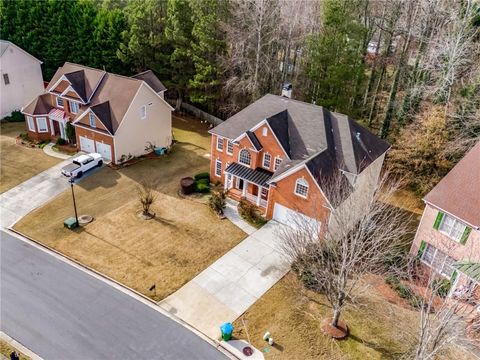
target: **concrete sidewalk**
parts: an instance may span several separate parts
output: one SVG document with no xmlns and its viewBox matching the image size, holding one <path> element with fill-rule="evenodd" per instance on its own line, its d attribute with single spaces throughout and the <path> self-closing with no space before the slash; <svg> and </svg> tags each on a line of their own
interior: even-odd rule
<svg viewBox="0 0 480 360">
<path fill-rule="evenodd" d="M 243 313 L 288 272 L 290 265 L 281 255 L 279 247 L 279 240 L 276 235 L 276 231 L 281 225 L 274 221 L 270 221 L 260 229 L 255 231 L 243 241 L 206 269 L 176 292 L 159 303 L 166 310 L 185 321 L 211 338 L 217 338 L 219 334 L 219 327 L 223 322 L 235 320 Z"/>
<path fill-rule="evenodd" d="M 54 150 L 53 147 L 55 144 L 51 142 L 50 144 L 45 145 L 43 149 L 44 153 L 52 157 L 63 159 L 68 159 L 72 156 L 71 155 L 67 155 Z"/>
<path fill-rule="evenodd" d="M 71 162 L 69 158 L 35 176 L 0 195 L 0 227 L 5 228 L 9 227 L 28 213 L 33 210 L 39 207 L 69 187 L 67 179 L 61 175 L 61 168 Z"/>
</svg>

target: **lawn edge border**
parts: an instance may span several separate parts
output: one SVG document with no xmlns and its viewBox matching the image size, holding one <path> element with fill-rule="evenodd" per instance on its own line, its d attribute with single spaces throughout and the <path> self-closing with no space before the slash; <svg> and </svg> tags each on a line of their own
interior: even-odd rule
<svg viewBox="0 0 480 360">
<path fill-rule="evenodd" d="M 43 360 L 43 358 L 38 355 L 28 348 L 4 332 L 0 330 L 0 339 L 6 342 L 17 350 L 33 360 Z"/>
<path fill-rule="evenodd" d="M 211 338 L 196 328 L 174 315 L 164 309 L 153 300 L 137 291 L 106 275 L 62 253 L 57 250 L 46 245 L 13 228 L 9 227 L 10 228 L 4 228 L 3 230 L 21 240 L 53 256 L 59 260 L 64 262 L 107 284 L 139 301 L 188 329 L 207 342 L 225 355 L 234 360 L 238 360 L 240 359 L 227 349 L 217 340 Z"/>
</svg>

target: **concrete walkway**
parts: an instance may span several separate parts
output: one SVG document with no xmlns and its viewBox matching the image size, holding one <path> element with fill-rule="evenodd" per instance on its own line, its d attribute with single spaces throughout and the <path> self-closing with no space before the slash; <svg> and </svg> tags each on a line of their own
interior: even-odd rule
<svg viewBox="0 0 480 360">
<path fill-rule="evenodd" d="M 270 221 L 260 229 L 254 231 L 244 240 L 176 292 L 158 304 L 166 310 L 185 321 L 208 336 L 215 339 L 219 336 L 219 326 L 224 322 L 228 321 L 232 322 L 240 316 L 289 271 L 290 265 L 282 256 L 279 249 L 279 240 L 276 235 L 276 231 L 281 225 L 274 221 Z"/>
<path fill-rule="evenodd" d="M 54 143 L 50 143 L 46 145 L 43 148 L 44 153 L 48 155 L 57 158 L 64 159 L 68 159 L 72 156 L 58 152 L 53 149 Z"/>
<path fill-rule="evenodd" d="M 238 202 L 227 197 L 226 202 L 226 207 L 224 210 L 224 215 L 235 225 L 241 229 L 246 233 L 250 235 L 256 231 L 257 229 L 242 219 L 237 210 Z"/>
<path fill-rule="evenodd" d="M 0 227 L 5 228 L 12 226 L 16 222 L 31 211 L 39 207 L 69 187 L 67 179 L 61 175 L 61 168 L 72 161 L 67 159 L 7 191 L 0 195 Z"/>
</svg>

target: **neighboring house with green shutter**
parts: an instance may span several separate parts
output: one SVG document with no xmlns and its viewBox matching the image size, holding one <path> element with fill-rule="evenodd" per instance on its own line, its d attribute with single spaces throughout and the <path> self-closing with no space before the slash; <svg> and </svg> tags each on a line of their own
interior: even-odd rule
<svg viewBox="0 0 480 360">
<path fill-rule="evenodd" d="M 425 209 L 412 246 L 411 253 L 419 255 L 423 264 L 453 281 L 455 286 L 470 285 L 474 286 L 478 285 L 478 279 L 467 272 L 462 272 L 460 263 L 480 263 L 480 141 L 465 156 L 424 198 Z"/>
</svg>

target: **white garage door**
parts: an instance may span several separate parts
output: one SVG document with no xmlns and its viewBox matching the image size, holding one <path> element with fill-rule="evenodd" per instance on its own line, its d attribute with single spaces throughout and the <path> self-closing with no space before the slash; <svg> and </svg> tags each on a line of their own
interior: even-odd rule
<svg viewBox="0 0 480 360">
<path fill-rule="evenodd" d="M 101 154 L 104 159 L 110 161 L 112 160 L 112 156 L 111 147 L 110 145 L 106 144 L 96 141 L 96 148 L 98 153 Z"/>
<path fill-rule="evenodd" d="M 94 141 L 85 137 L 80 136 L 79 138 L 80 142 L 80 148 L 81 150 L 86 152 L 89 153 L 95 152 Z"/>
<path fill-rule="evenodd" d="M 304 226 L 319 231 L 321 223 L 314 219 L 277 203 L 275 203 L 274 208 L 273 219 L 283 224 L 291 227 L 297 229 Z"/>
</svg>

